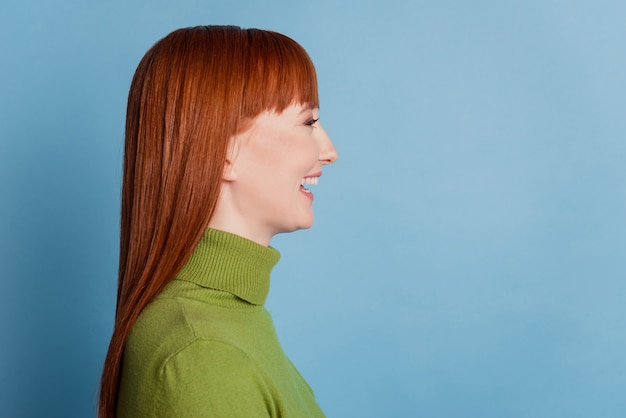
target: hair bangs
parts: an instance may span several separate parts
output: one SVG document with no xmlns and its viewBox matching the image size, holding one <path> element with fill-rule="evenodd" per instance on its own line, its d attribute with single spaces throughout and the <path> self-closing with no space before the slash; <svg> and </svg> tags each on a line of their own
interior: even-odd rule
<svg viewBox="0 0 626 418">
<path fill-rule="evenodd" d="M 247 60 L 248 74 L 244 91 L 241 116 L 245 118 L 252 118 L 264 111 L 271 110 L 279 113 L 292 104 L 302 104 L 314 107 L 319 107 L 318 89 L 316 72 L 312 61 L 303 47 L 290 38 L 279 33 L 254 29 L 247 29 L 249 48 L 249 55 Z"/>
</svg>

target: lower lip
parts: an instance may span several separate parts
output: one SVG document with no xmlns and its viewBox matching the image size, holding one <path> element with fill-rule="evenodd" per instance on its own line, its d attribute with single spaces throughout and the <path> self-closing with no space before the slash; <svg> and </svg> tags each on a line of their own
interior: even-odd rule
<svg viewBox="0 0 626 418">
<path fill-rule="evenodd" d="M 304 191 L 305 190 L 303 186 L 300 186 L 300 192 L 304 195 L 313 202 L 314 198 L 313 193 Z"/>
</svg>

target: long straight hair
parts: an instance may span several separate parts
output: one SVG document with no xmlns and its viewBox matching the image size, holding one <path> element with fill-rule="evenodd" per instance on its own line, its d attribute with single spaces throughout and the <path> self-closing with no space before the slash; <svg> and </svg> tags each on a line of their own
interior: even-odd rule
<svg viewBox="0 0 626 418">
<path fill-rule="evenodd" d="M 202 26 L 176 30 L 155 44 L 142 59 L 133 77 L 128 98 L 122 192 L 120 253 L 116 312 L 113 333 L 104 365 L 99 394 L 98 417 L 114 418 L 116 413 L 123 352 L 129 334 L 138 316 L 148 304 L 177 274 L 189 258 L 207 228 L 217 203 L 230 139 L 246 127 L 251 120 L 265 110 L 281 112 L 292 103 L 318 105 L 317 81 L 314 66 L 304 49 L 292 39 L 275 32 L 231 26 Z"/>
</svg>

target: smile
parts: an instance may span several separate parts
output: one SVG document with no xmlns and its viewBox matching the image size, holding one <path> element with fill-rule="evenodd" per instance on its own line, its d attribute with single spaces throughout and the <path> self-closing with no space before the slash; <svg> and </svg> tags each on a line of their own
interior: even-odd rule
<svg viewBox="0 0 626 418">
<path fill-rule="evenodd" d="M 317 185 L 318 183 L 319 177 L 323 176 L 322 175 L 322 170 L 306 175 L 303 179 L 302 178 L 301 185 Z"/>
<path fill-rule="evenodd" d="M 305 177 L 307 178 L 303 178 L 302 182 L 301 183 L 304 187 L 305 183 L 307 185 L 317 185 L 319 177 Z"/>
<path fill-rule="evenodd" d="M 310 190 L 305 187 L 305 185 L 317 185 L 320 177 L 322 173 L 318 172 L 308 176 L 304 177 L 301 182 L 301 186 L 300 189 L 305 192 L 310 193 L 311 193 Z"/>
<path fill-rule="evenodd" d="M 316 173 L 316 174 L 309 176 L 303 178 L 300 185 L 300 191 L 306 194 L 306 196 L 312 200 L 313 196 L 312 192 L 305 186 L 312 185 L 317 185 L 319 180 L 319 175 L 320 177 L 321 173 Z"/>
</svg>

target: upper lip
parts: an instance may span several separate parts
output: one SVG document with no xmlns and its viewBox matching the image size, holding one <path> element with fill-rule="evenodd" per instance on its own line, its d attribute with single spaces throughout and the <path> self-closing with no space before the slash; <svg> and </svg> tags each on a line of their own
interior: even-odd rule
<svg viewBox="0 0 626 418">
<path fill-rule="evenodd" d="M 311 178 L 320 177 L 322 175 L 322 171 L 317 171 L 319 172 L 314 173 L 304 176 L 305 180 L 307 178 Z"/>
</svg>

